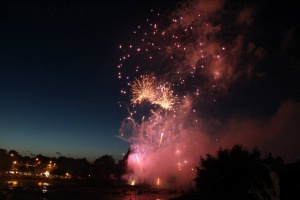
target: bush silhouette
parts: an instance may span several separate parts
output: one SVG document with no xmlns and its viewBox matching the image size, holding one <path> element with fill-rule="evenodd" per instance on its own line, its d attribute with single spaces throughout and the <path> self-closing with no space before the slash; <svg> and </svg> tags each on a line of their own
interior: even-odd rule
<svg viewBox="0 0 300 200">
<path fill-rule="evenodd" d="M 216 156 L 213 156 L 207 153 L 206 158 L 200 157 L 200 165 L 197 169 L 197 176 L 195 179 L 197 192 L 201 196 L 206 199 L 262 199 L 275 200 L 279 199 L 279 179 L 276 172 L 274 171 L 266 164 L 261 159 L 261 155 L 259 151 L 255 149 L 251 152 L 243 148 L 243 145 L 235 145 L 230 149 L 219 149 Z"/>
</svg>

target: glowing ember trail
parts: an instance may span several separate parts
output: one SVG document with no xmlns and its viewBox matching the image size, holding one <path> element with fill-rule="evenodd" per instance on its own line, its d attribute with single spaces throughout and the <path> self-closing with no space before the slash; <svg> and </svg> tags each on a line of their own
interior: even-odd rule
<svg viewBox="0 0 300 200">
<path fill-rule="evenodd" d="M 162 141 L 163 135 L 163 134 L 162 132 L 161 135 L 159 143 L 159 149 Z"/>
<path fill-rule="evenodd" d="M 137 154 L 135 154 L 137 162 L 139 166 L 141 172 L 143 172 L 142 168 L 141 167 L 139 158 L 138 158 Z"/>
<path fill-rule="evenodd" d="M 160 184 L 160 180 L 161 179 L 157 178 L 157 182 L 156 183 L 158 187 Z"/>
</svg>

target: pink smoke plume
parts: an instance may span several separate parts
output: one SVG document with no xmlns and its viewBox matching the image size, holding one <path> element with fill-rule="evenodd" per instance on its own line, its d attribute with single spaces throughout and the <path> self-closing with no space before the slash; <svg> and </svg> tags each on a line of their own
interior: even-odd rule
<svg viewBox="0 0 300 200">
<path fill-rule="evenodd" d="M 250 149 L 256 147 L 262 151 L 271 151 L 290 160 L 294 159 L 295 153 L 299 153 L 299 147 L 294 146 L 298 143 L 295 130 L 299 130 L 299 126 L 293 118 L 295 114 L 299 117 L 300 106 L 296 103 L 289 101 L 283 103 L 275 115 L 264 119 L 251 119 L 231 118 L 218 124 L 208 123 L 197 114 L 202 112 L 196 108 L 203 98 L 209 97 L 214 101 L 221 95 L 225 95 L 228 88 L 233 87 L 238 79 L 251 79 L 253 66 L 257 60 L 261 59 L 267 54 L 265 50 L 246 39 L 247 27 L 254 23 L 252 16 L 256 10 L 252 8 L 243 8 L 235 11 L 235 18 L 229 18 L 230 22 L 224 22 L 222 17 L 226 11 L 224 7 L 225 1 L 219 0 L 207 1 L 190 1 L 184 4 L 170 16 L 168 26 L 164 26 L 150 21 L 145 31 L 139 26 L 134 32 L 139 42 L 131 44 L 127 48 L 120 44 L 120 49 L 124 55 L 120 59 L 119 70 L 128 65 L 135 64 L 133 79 L 131 74 L 126 76 L 122 72 L 118 73 L 119 78 L 125 78 L 129 85 L 135 88 L 134 95 L 143 94 L 143 101 L 137 105 L 133 102 L 131 107 L 127 107 L 130 114 L 122 123 L 120 130 L 120 138 L 130 143 L 132 153 L 129 157 L 128 164 L 129 171 L 126 176 L 132 183 L 145 182 L 163 187 L 187 187 L 191 185 L 196 175 L 195 166 L 199 166 L 200 156 L 204 156 L 208 153 L 214 154 L 221 147 L 226 148 L 236 144 L 241 144 Z M 164 95 L 170 97 L 164 101 L 177 99 L 173 109 L 167 110 L 155 100 Z M 151 98 L 147 98 L 147 94 L 143 89 L 143 78 L 151 73 L 156 79 L 150 84 Z M 159 89 L 168 84 L 172 89 L 172 93 L 166 94 Z M 226 26 L 232 26 L 239 31 L 228 32 Z M 149 111 L 138 115 L 140 106 Z M 276 147 L 283 148 L 283 145 L 291 145 L 283 151 Z M 134 62 L 130 61 L 130 57 L 135 57 Z M 209 125 L 217 126 L 212 130 Z M 277 144 L 279 139 L 284 142 Z M 285 138 L 287 130 L 289 137 Z M 294 138 L 293 142 L 288 138 Z"/>
</svg>

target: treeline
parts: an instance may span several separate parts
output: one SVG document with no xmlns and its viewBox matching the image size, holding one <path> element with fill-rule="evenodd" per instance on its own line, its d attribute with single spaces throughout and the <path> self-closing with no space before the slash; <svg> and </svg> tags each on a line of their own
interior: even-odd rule
<svg viewBox="0 0 300 200">
<path fill-rule="evenodd" d="M 111 184 L 113 182 L 121 181 L 121 176 L 125 173 L 126 167 L 125 160 L 122 160 L 115 164 L 115 159 L 110 155 L 104 155 L 96 159 L 91 163 L 85 158 L 77 159 L 70 157 L 61 156 L 57 158 L 44 156 L 40 154 L 32 157 L 20 155 L 17 151 L 13 150 L 8 151 L 4 149 L 0 149 L 0 175 L 20 174 L 27 175 L 37 176 L 38 175 L 55 177 L 62 178 L 68 178 L 86 180 L 95 180 L 99 183 Z"/>
<path fill-rule="evenodd" d="M 197 175 L 194 180 L 196 183 L 196 188 L 183 195 L 180 199 L 194 199 L 217 200 L 271 200 L 300 199 L 300 160 L 294 163 L 289 164 L 285 164 L 281 157 L 273 157 L 271 153 L 265 158 L 262 158 L 260 152 L 256 149 L 249 151 L 240 145 L 236 145 L 229 149 L 219 149 L 216 155 L 207 154 L 206 157 L 200 157 L 200 163 L 197 169 Z"/>
<path fill-rule="evenodd" d="M 215 155 L 208 154 L 204 157 L 200 157 L 200 164 L 196 167 L 197 174 L 194 180 L 196 184 L 195 188 L 185 193 L 179 199 L 231 200 L 239 199 L 248 200 L 271 200 L 300 199 L 300 160 L 294 163 L 285 164 L 281 157 L 273 157 L 271 153 L 263 159 L 260 152 L 256 149 L 249 151 L 240 145 L 236 145 L 229 149 L 219 149 Z M 34 175 L 44 173 L 47 171 L 55 177 L 66 178 L 70 178 L 82 180 L 89 184 L 102 185 L 110 185 L 118 183 L 123 183 L 121 177 L 126 173 L 126 159 L 130 153 L 130 150 L 124 158 L 116 164 L 114 158 L 109 155 L 105 155 L 98 158 L 90 164 L 85 158 L 77 159 L 61 156 L 57 158 L 40 155 L 32 157 L 22 156 L 17 152 L 13 150 L 7 152 L 5 149 L 0 149 L 0 177 L 10 171 L 18 171 L 21 173 Z"/>
</svg>

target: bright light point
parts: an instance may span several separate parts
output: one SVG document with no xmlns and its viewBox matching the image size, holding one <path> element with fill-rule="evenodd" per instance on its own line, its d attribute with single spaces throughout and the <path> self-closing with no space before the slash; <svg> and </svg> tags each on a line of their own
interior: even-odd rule
<svg viewBox="0 0 300 200">
<path fill-rule="evenodd" d="M 131 183 L 132 187 L 133 186 L 135 185 L 135 181 L 134 179 Z"/>
<path fill-rule="evenodd" d="M 47 177 L 49 177 L 50 174 L 49 171 L 47 171 L 43 174 Z"/>
</svg>

